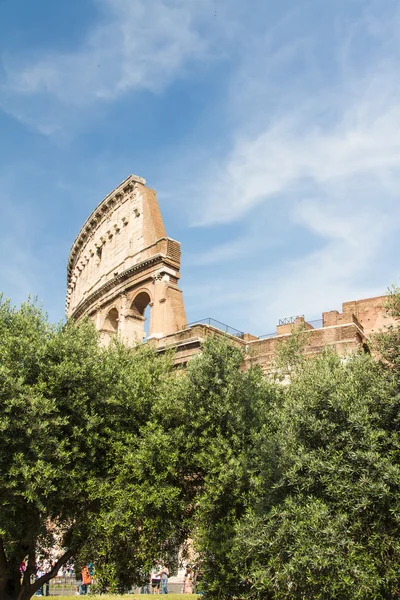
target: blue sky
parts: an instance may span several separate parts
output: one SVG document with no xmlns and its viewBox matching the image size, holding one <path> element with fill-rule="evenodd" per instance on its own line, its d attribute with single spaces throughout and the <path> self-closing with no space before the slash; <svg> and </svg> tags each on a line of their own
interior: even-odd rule
<svg viewBox="0 0 400 600">
<path fill-rule="evenodd" d="M 388 284 L 399 281 L 400 169 L 400 7 L 398 0 L 146 0 L 0 0 L 0 289 L 17 304 L 29 294 L 39 296 L 53 321 L 63 318 L 67 258 L 71 244 L 88 215 L 103 197 L 131 173 L 143 176 L 158 195 L 168 235 L 182 242 L 182 286 L 189 322 L 209 316 L 260 336 L 273 330 L 279 318 L 304 313 L 309 319 L 318 318 L 323 310 L 340 309 L 342 302 L 384 293 Z"/>
</svg>

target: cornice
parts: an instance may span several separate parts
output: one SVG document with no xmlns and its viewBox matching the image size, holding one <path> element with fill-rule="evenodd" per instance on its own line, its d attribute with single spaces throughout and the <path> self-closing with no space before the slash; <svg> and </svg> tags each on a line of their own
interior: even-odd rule
<svg viewBox="0 0 400 600">
<path fill-rule="evenodd" d="M 67 273 L 69 281 L 74 266 L 74 262 L 80 250 L 93 232 L 96 229 L 110 209 L 121 203 L 127 194 L 133 191 L 138 184 L 145 185 L 147 181 L 139 176 L 131 175 L 126 179 L 109 194 L 104 199 L 89 216 L 72 245 L 69 256 Z"/>
<path fill-rule="evenodd" d="M 121 283 L 129 279 L 132 275 L 144 270 L 149 266 L 161 262 L 165 264 L 174 266 L 176 263 L 172 260 L 168 259 L 165 255 L 159 253 L 143 261 L 132 266 L 121 273 L 115 276 L 96 290 L 83 300 L 80 303 L 74 310 L 71 316 L 76 319 L 80 318 L 88 309 L 91 305 L 103 297 L 107 291 L 117 287 Z M 69 304 L 67 300 L 66 310 L 68 310 Z"/>
</svg>

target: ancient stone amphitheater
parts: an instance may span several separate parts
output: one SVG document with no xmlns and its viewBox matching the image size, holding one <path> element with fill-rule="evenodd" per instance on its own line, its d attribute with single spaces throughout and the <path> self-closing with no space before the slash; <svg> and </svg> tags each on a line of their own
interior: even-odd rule
<svg viewBox="0 0 400 600">
<path fill-rule="evenodd" d="M 183 328 L 186 322 L 182 293 L 178 286 L 180 265 L 180 243 L 167 237 L 155 192 L 147 187 L 144 179 L 131 175 L 103 200 L 87 219 L 72 246 L 68 263 L 68 284 L 66 306 L 67 315 L 79 319 L 87 315 L 94 321 L 105 344 L 117 333 L 129 344 L 142 341 L 145 335 L 145 309 L 150 306 L 149 338 L 159 338 L 175 332 Z"/>
<path fill-rule="evenodd" d="M 72 246 L 68 263 L 68 284 L 66 304 L 67 315 L 76 319 L 88 316 L 93 320 L 104 344 L 108 344 L 111 338 L 117 335 L 128 344 L 132 345 L 146 338 L 160 353 L 169 348 L 175 348 L 175 364 L 185 363 L 198 352 L 207 335 L 228 335 L 233 342 L 244 349 L 246 364 L 257 363 L 267 372 L 275 357 L 278 346 L 290 336 L 294 327 L 300 324 L 307 333 L 306 354 L 318 352 L 326 345 L 333 346 L 340 355 L 363 347 L 367 351 L 371 333 L 390 323 L 385 315 L 384 304 L 385 296 L 345 302 L 340 313 L 336 310 L 322 313 L 322 320 L 306 322 L 303 315 L 281 319 L 274 332 L 258 337 L 224 325 L 210 318 L 188 325 L 181 291 L 178 286 L 181 254 L 179 242 L 167 237 L 155 191 L 147 187 L 144 179 L 131 174 L 96 207 L 83 226 Z M 148 312 L 150 320 L 145 328 Z"/>
</svg>

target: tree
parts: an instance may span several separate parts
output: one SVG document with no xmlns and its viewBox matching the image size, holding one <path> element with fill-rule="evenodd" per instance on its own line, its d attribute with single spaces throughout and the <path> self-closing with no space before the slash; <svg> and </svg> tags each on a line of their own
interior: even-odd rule
<svg viewBox="0 0 400 600">
<path fill-rule="evenodd" d="M 228 550 L 234 525 L 242 512 L 252 476 L 250 463 L 254 437 L 265 425 L 264 413 L 269 411 L 264 401 L 272 402 L 275 388 L 263 379 L 261 371 L 256 367 L 247 372 L 242 370 L 243 353 L 226 339 L 209 337 L 205 342 L 201 354 L 190 361 L 185 371 L 178 371 L 171 387 L 167 376 L 164 387 L 148 408 L 148 417 L 137 434 L 131 438 L 128 453 L 126 444 L 121 444 L 117 460 L 118 470 L 112 484 L 114 499 L 110 507 L 118 514 L 100 522 L 99 528 L 106 528 L 103 544 L 98 545 L 99 535 L 95 535 L 93 551 L 88 556 L 96 555 L 96 563 L 120 573 L 116 578 L 120 581 L 134 571 L 148 572 L 152 565 L 152 558 L 158 557 L 168 563 L 186 539 L 192 538 L 200 553 L 203 587 L 208 591 L 213 590 L 223 577 L 225 589 L 236 589 L 236 582 L 232 580 L 228 562 Z M 129 558 L 125 549 L 130 543 L 138 550 Z M 134 536 L 134 541 L 125 542 L 128 531 Z M 132 521 L 139 524 L 136 530 L 129 526 Z M 98 556 L 100 552 L 108 553 L 107 557 Z"/>
<path fill-rule="evenodd" d="M 276 415 L 280 475 L 264 497 L 249 510 L 237 529 L 236 559 L 248 579 L 248 598 L 360 598 L 396 598 L 400 552 L 399 538 L 400 441 L 386 421 L 384 407 L 395 400 L 394 388 L 379 365 L 368 356 L 355 355 L 343 363 L 337 355 L 326 352 L 308 363 L 285 390 L 285 402 Z"/>
<path fill-rule="evenodd" d="M 192 517 L 194 542 L 198 555 L 198 565 L 201 578 L 201 589 L 210 597 L 234 597 L 241 591 L 241 583 L 231 563 L 231 552 L 236 524 L 251 501 L 260 479 L 260 474 L 255 468 L 256 461 L 255 450 L 260 437 L 268 444 L 270 427 L 268 416 L 276 399 L 277 388 L 264 379 L 261 370 L 257 367 L 243 370 L 243 353 L 226 339 L 208 338 L 204 345 L 202 354 L 188 364 L 185 385 L 184 417 L 186 446 L 185 478 L 197 485 L 196 506 Z M 264 467 L 268 469 L 272 466 L 268 464 Z"/>
<path fill-rule="evenodd" d="M 286 599 L 393 599 L 399 597 L 400 529 L 400 388 L 399 329 L 395 325 L 376 337 L 376 347 L 380 354 L 373 357 L 362 352 L 343 358 L 328 350 L 315 357 L 293 360 L 292 352 L 286 352 L 279 364 L 282 373 L 290 370 L 290 378 L 268 397 L 264 392 L 264 405 L 269 408 L 259 413 L 265 427 L 252 430 L 251 440 L 243 448 L 242 461 L 248 466 L 249 485 L 237 493 L 235 488 L 227 506 L 241 507 L 235 514 L 213 511 L 207 505 L 204 518 L 211 512 L 216 522 L 209 521 L 209 531 L 223 531 L 227 522 L 228 537 L 211 534 L 212 544 L 207 543 L 206 536 L 198 538 L 200 555 L 206 567 L 206 587 L 209 598 Z M 399 298 L 395 292 L 389 303 L 392 316 L 398 316 Z M 284 368 L 286 359 L 290 360 L 289 369 Z M 204 510 L 201 499 L 198 510 Z M 238 468 L 240 481 L 243 472 Z"/>
<path fill-rule="evenodd" d="M 388 291 L 386 306 L 387 316 L 391 318 L 392 322 L 373 337 L 373 350 L 380 358 L 382 363 L 391 368 L 389 371 L 394 377 L 400 377 L 400 289 L 393 285 Z"/>
<path fill-rule="evenodd" d="M 120 567 L 115 554 L 123 549 L 127 556 L 136 556 L 128 560 L 130 580 L 143 576 L 143 555 L 156 556 L 180 531 L 172 525 L 177 517 L 176 491 L 172 489 L 149 499 L 145 496 L 147 470 L 155 473 L 153 483 L 159 476 L 153 455 L 146 457 L 146 449 L 152 434 L 156 437 L 157 424 L 148 420 L 161 396 L 167 403 L 175 388 L 170 358 L 157 358 L 149 348 L 130 349 L 117 343 L 106 349 L 100 347 L 96 331 L 90 322 L 52 326 L 41 309 L 29 301 L 16 310 L 8 301 L 0 300 L 0 597 L 5 600 L 26 600 L 72 556 L 85 561 L 91 553 L 99 556 L 110 548 L 110 556 L 103 557 L 105 564 Z M 60 548 L 60 556 L 49 573 L 34 581 L 38 557 L 46 557 L 54 546 Z M 129 467 L 136 470 L 127 480 L 143 494 L 132 499 L 122 481 Z M 164 448 L 159 454 L 167 471 L 171 458 Z M 19 567 L 26 558 L 27 566 L 21 582 Z M 157 505 L 157 519 L 150 513 Z"/>
<path fill-rule="evenodd" d="M 203 590 L 209 598 L 287 599 L 364 598 L 388 599 L 398 597 L 398 566 L 400 559 L 400 389 L 399 330 L 395 326 L 376 338 L 379 360 L 362 353 L 342 358 L 327 350 L 313 358 L 298 358 L 302 338 L 285 348 L 275 380 L 284 377 L 285 385 L 265 380 L 259 368 L 243 369 L 243 353 L 226 339 L 208 338 L 200 355 L 189 362 L 186 372 L 173 371 L 171 356 L 157 357 L 149 347 L 128 348 L 117 342 L 106 349 L 99 346 L 97 334 L 90 322 L 52 326 L 39 308 L 28 301 L 18 311 L 5 301 L 0 304 L 0 597 L 9 600 L 27 600 L 69 557 L 97 563 L 100 584 L 116 591 L 145 580 L 154 560 L 170 561 L 182 541 L 193 536 Z M 64 550 L 52 572 L 32 583 L 38 554 L 45 556 L 54 545 Z M 18 567 L 26 556 L 28 566 L 21 583 Z M 390 310 L 398 317 L 398 296 L 393 296 Z"/>
</svg>

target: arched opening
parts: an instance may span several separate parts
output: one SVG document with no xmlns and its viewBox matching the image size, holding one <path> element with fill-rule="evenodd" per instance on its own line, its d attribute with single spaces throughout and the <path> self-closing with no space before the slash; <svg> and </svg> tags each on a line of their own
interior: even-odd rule
<svg viewBox="0 0 400 600">
<path fill-rule="evenodd" d="M 131 306 L 131 309 L 138 319 L 142 322 L 141 333 L 138 337 L 143 340 L 148 337 L 149 333 L 150 323 L 150 306 L 151 299 L 148 293 L 143 291 L 138 294 L 135 298 Z"/>
<path fill-rule="evenodd" d="M 140 292 L 135 298 L 132 304 L 131 308 L 141 316 L 144 316 L 145 310 L 146 308 L 149 304 L 151 300 L 147 292 Z"/>
<path fill-rule="evenodd" d="M 112 333 L 116 333 L 118 330 L 119 314 L 117 309 L 116 308 L 112 308 L 107 315 L 104 325 L 104 329 Z"/>
</svg>

